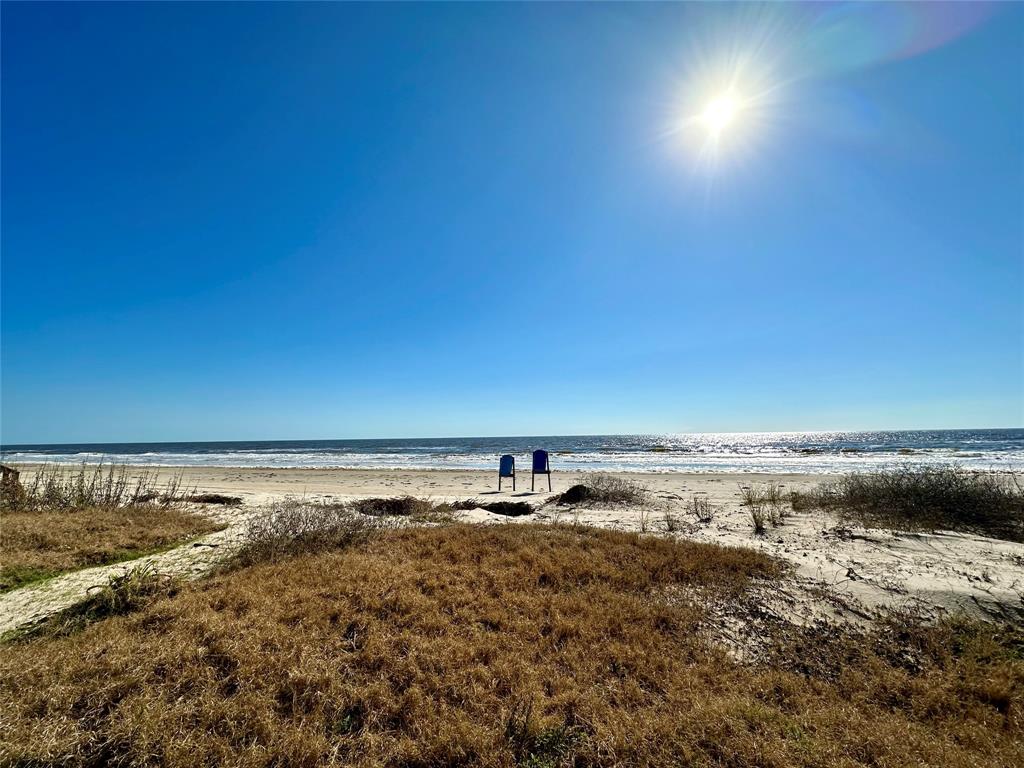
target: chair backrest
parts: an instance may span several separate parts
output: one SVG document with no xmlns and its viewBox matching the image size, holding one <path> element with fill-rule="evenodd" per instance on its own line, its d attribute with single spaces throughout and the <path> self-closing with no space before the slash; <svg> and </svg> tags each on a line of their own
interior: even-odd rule
<svg viewBox="0 0 1024 768">
<path fill-rule="evenodd" d="M 532 467 L 532 471 L 536 473 L 545 473 L 549 471 L 548 451 L 538 449 L 533 452 Z"/>
<path fill-rule="evenodd" d="M 512 477 L 514 474 L 514 457 L 511 455 L 504 455 L 500 457 L 499 466 L 499 475 L 502 477 Z"/>
</svg>

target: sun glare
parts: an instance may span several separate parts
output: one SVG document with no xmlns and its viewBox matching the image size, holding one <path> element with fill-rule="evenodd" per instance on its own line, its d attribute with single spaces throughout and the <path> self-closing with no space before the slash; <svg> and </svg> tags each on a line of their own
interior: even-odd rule
<svg viewBox="0 0 1024 768">
<path fill-rule="evenodd" d="M 776 44 L 777 27 L 758 17 L 747 24 L 725 28 L 709 34 L 687 52 L 685 63 L 675 79 L 670 99 L 666 101 L 666 125 L 663 136 L 685 151 L 694 168 L 700 172 L 716 176 L 757 159 L 773 140 L 784 117 L 789 98 L 787 92 L 790 79 L 786 77 L 786 46 Z"/>
<path fill-rule="evenodd" d="M 765 143 L 772 124 L 772 116 L 778 105 L 778 88 L 772 84 L 771 70 L 767 67 L 754 67 L 747 56 L 736 64 L 714 68 L 710 73 L 698 72 L 688 78 L 677 106 L 673 126 L 667 133 L 683 146 L 690 149 L 699 167 L 706 171 L 714 171 L 749 160 Z"/>
<path fill-rule="evenodd" d="M 702 119 L 711 133 L 717 136 L 734 121 L 740 108 L 738 99 L 732 94 L 725 94 L 715 99 L 710 103 L 702 114 Z"/>
</svg>

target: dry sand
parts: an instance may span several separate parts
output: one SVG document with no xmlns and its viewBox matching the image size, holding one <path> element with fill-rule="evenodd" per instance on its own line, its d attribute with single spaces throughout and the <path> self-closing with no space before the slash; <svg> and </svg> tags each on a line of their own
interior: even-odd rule
<svg viewBox="0 0 1024 768">
<path fill-rule="evenodd" d="M 654 474 L 622 473 L 623 477 L 648 485 L 657 500 L 656 509 L 570 509 L 549 505 L 526 517 L 508 518 L 479 509 L 464 513 L 463 520 L 482 523 L 575 522 L 754 548 L 787 560 L 795 566 L 796 580 L 778 587 L 776 605 L 791 618 L 809 619 L 824 615 L 855 620 L 866 618 L 879 608 L 910 608 L 932 616 L 951 613 L 1024 622 L 1024 545 L 957 533 L 901 533 L 841 526 L 825 512 L 796 513 L 761 537 L 753 533 L 749 512 L 742 504 L 741 487 L 776 482 L 787 492 L 813 485 L 825 478 L 811 475 L 723 474 Z M 519 476 L 515 493 L 507 483 L 498 494 L 495 472 L 472 471 L 208 468 L 160 469 L 163 477 L 181 470 L 187 483 L 200 491 L 242 496 L 242 507 L 217 507 L 215 514 L 235 525 L 198 543 L 147 558 L 164 571 L 192 576 L 204 572 L 235 541 L 248 515 L 286 497 L 344 500 L 370 496 L 409 495 L 434 499 L 524 500 L 538 506 L 549 498 L 546 478 L 537 477 L 537 492 L 531 492 L 529 473 Z M 70 605 L 87 589 L 126 567 L 122 564 L 82 571 L 0 595 L 0 633 Z M 717 509 L 710 524 L 698 524 L 685 508 L 694 496 L 706 496 Z M 552 481 L 555 494 L 577 482 L 577 473 L 554 473 Z M 679 523 L 670 533 L 669 515 Z"/>
</svg>

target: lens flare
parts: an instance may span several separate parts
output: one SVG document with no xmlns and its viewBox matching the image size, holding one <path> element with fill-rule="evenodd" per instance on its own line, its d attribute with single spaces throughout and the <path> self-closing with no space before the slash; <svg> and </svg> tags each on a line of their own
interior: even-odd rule
<svg viewBox="0 0 1024 768">
<path fill-rule="evenodd" d="M 728 7 L 697 5 L 691 15 L 688 36 L 680 40 L 681 60 L 667 82 L 661 137 L 677 151 L 683 149 L 698 171 L 710 172 L 708 180 L 731 167 L 757 159 L 766 163 L 773 149 L 783 147 L 787 139 L 813 134 L 849 139 L 852 134 L 890 137 L 905 130 L 897 118 L 886 121 L 886 131 L 873 126 L 888 112 L 898 115 L 898 107 L 866 102 L 841 75 L 868 67 L 912 57 L 962 37 L 1001 11 L 997 3 L 847 3 L 839 4 L 738 4 Z"/>
</svg>

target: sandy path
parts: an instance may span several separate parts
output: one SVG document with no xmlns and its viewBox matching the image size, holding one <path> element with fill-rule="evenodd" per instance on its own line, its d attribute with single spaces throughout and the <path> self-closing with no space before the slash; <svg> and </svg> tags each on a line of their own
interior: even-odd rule
<svg viewBox="0 0 1024 768">
<path fill-rule="evenodd" d="M 112 565 L 94 567 L 76 571 L 0 595 L 0 636 L 17 627 L 37 621 L 81 601 L 92 589 L 106 584 L 111 576 L 122 574 L 129 568 L 151 563 L 158 572 L 185 578 L 195 578 L 209 571 L 237 540 L 241 531 L 240 524 L 209 535 L 171 550 Z"/>
<path fill-rule="evenodd" d="M 795 514 L 763 536 L 754 536 L 748 510 L 741 506 L 741 486 L 776 481 L 786 492 L 815 484 L 823 478 L 810 475 L 645 474 L 631 473 L 622 476 L 648 485 L 658 500 L 659 509 L 645 512 L 638 509 L 594 509 L 570 510 L 549 506 L 514 522 L 560 520 L 668 535 L 666 513 L 679 520 L 679 529 L 671 535 L 727 545 L 753 547 L 791 562 L 801 583 L 821 588 L 857 613 L 879 607 L 910 607 L 935 615 L 952 611 L 1024 622 L 1024 545 L 953 533 L 913 534 L 839 527 L 834 519 L 822 512 Z M 516 493 L 508 488 L 497 494 L 495 473 L 476 471 L 184 468 L 186 482 L 200 490 L 242 496 L 245 506 L 220 510 L 231 527 L 197 542 L 131 563 L 150 561 L 161 571 L 192 577 L 205 572 L 236 542 L 247 514 L 286 496 L 341 500 L 368 496 L 408 494 L 436 499 L 524 500 L 538 505 L 549 497 L 545 480 L 543 492 L 530 493 L 528 474 L 519 477 Z M 81 571 L 0 595 L 0 633 L 81 600 L 87 589 L 124 570 L 126 563 Z M 699 526 L 684 508 L 694 495 L 706 496 L 716 508 L 712 523 Z M 467 521 L 505 523 L 511 520 L 479 509 L 463 514 Z M 552 481 L 555 493 L 565 489 L 579 478 L 574 473 L 556 473 Z"/>
</svg>

